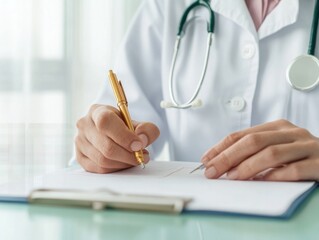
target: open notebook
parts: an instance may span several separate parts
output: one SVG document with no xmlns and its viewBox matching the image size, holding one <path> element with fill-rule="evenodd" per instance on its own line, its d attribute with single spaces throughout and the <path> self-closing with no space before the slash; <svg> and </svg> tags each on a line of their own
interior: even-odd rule
<svg viewBox="0 0 319 240">
<path fill-rule="evenodd" d="M 160 206 L 173 204 L 174 206 L 164 211 L 173 211 L 211 213 L 216 212 L 230 214 L 239 214 L 272 217 L 290 217 L 295 210 L 316 186 L 316 182 L 274 182 L 252 181 L 232 181 L 224 179 L 210 180 L 205 178 L 202 170 L 189 174 L 193 169 L 197 167 L 199 163 L 175 162 L 150 162 L 144 170 L 138 167 L 110 174 L 103 175 L 88 173 L 81 169 L 75 169 L 60 171 L 53 174 L 46 175 L 35 178 L 31 184 L 22 183 L 0 186 L 0 201 L 26 202 L 31 201 L 40 202 L 43 197 L 50 200 L 41 202 L 54 203 L 54 199 L 63 198 L 68 205 L 78 205 L 77 200 L 85 200 L 94 204 L 95 208 L 103 208 L 103 198 L 106 205 L 109 201 L 109 206 L 127 209 L 148 210 L 161 210 Z M 36 189 L 45 189 L 45 191 L 31 192 Z"/>
</svg>

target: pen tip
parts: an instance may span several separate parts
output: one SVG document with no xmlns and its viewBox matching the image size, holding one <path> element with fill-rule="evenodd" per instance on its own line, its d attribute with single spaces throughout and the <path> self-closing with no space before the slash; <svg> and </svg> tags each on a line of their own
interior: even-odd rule
<svg viewBox="0 0 319 240">
<path fill-rule="evenodd" d="M 190 172 L 188 173 L 191 174 L 197 171 L 198 170 L 202 170 L 206 167 L 204 166 L 206 165 L 202 164 L 201 165 L 197 167 Z"/>
<path fill-rule="evenodd" d="M 140 164 L 140 165 L 142 169 L 145 169 L 145 165 L 142 161 Z"/>
</svg>

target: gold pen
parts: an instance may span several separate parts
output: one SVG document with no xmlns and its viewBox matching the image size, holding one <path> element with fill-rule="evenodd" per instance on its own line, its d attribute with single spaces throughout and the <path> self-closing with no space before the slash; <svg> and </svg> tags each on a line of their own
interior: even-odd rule
<svg viewBox="0 0 319 240">
<path fill-rule="evenodd" d="M 109 78 L 114 94 L 116 98 L 118 107 L 126 124 L 130 130 L 134 132 L 135 131 L 128 109 L 128 104 L 124 90 L 121 83 L 117 78 L 116 73 L 115 75 L 111 69 L 109 72 Z M 143 169 L 145 168 L 144 159 L 142 150 L 134 152 L 134 154 L 138 163 L 140 164 Z"/>
</svg>

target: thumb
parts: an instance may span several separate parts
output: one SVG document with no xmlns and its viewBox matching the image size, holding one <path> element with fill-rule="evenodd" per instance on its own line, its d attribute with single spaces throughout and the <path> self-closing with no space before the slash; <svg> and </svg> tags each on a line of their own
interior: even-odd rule
<svg viewBox="0 0 319 240">
<path fill-rule="evenodd" d="M 160 131 L 158 127 L 154 124 L 150 122 L 141 122 L 143 123 L 138 122 L 134 122 L 135 132 L 138 135 L 142 142 L 144 148 L 148 146 L 154 142 L 159 136 L 160 135 Z"/>
</svg>

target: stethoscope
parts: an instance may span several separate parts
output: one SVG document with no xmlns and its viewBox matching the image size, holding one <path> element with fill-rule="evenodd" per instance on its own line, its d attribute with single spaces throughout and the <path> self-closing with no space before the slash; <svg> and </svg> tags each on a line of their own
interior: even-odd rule
<svg viewBox="0 0 319 240">
<path fill-rule="evenodd" d="M 163 108 L 169 108 L 184 109 L 201 107 L 203 103 L 198 97 L 200 91 L 202 87 L 205 77 L 209 60 L 211 46 L 213 41 L 215 20 L 214 13 L 210 5 L 210 0 L 197 0 L 186 9 L 180 21 L 176 40 L 174 50 L 171 66 L 169 77 L 169 93 L 171 101 L 162 101 L 160 105 Z M 183 103 L 178 101 L 175 94 L 174 83 L 174 77 L 175 67 L 179 51 L 180 45 L 186 29 L 186 24 L 189 13 L 194 9 L 199 7 L 204 7 L 209 13 L 210 18 L 207 31 L 208 32 L 204 66 L 200 78 L 193 94 L 189 100 Z M 319 59 L 313 55 L 315 54 L 319 14 L 319 0 L 317 0 L 314 9 L 312 24 L 308 49 L 308 53 L 297 57 L 292 62 L 287 68 L 286 77 L 288 82 L 291 86 L 293 88 L 300 91 L 309 91 L 315 88 L 319 83 Z"/>
</svg>

